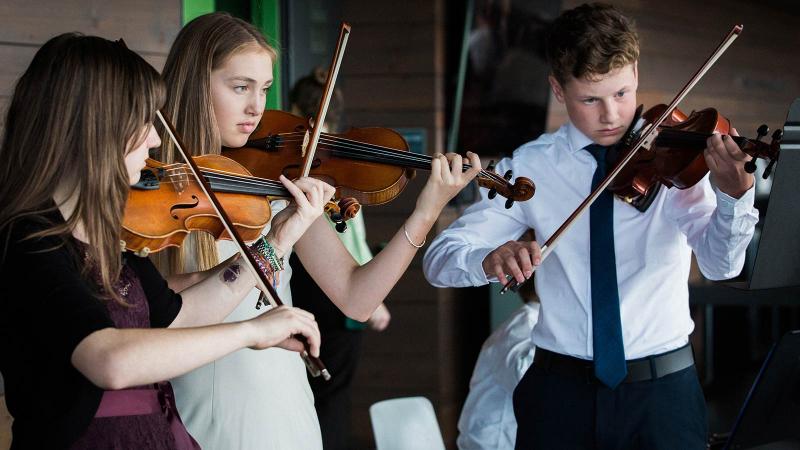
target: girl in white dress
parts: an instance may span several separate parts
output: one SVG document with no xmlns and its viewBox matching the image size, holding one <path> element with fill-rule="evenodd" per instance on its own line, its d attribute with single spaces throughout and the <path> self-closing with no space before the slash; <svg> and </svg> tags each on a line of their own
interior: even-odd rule
<svg viewBox="0 0 800 450">
<path fill-rule="evenodd" d="M 272 80 L 276 52 L 252 25 L 224 13 L 212 13 L 195 19 L 183 28 L 172 47 L 163 72 L 167 87 L 166 110 L 194 154 L 220 154 L 220 146 L 242 147 L 260 120 Z M 280 349 L 271 349 L 263 352 L 241 351 L 173 380 L 179 411 L 191 433 L 203 447 L 215 449 L 321 449 L 320 431 L 303 363 L 297 355 Z M 348 317 L 365 322 L 403 274 L 446 203 L 477 175 L 481 165 L 477 155 L 469 154 L 470 169 L 464 173 L 462 157 L 452 154 L 434 157 L 430 177 L 417 200 L 415 209 L 388 244 L 373 260 L 362 266 L 353 259 L 324 218 L 316 219 L 307 230 L 297 214 L 279 214 L 273 216 L 272 227 L 281 222 L 281 236 L 267 234 L 266 239 L 284 261 L 285 270 L 279 273 L 278 292 L 284 302 L 290 304 L 288 255 L 294 250 L 308 272 L 327 295 Z M 161 267 L 175 273 L 204 270 L 231 253 L 231 245 L 196 236 L 193 241 L 161 262 Z M 320 195 L 327 200 L 334 193 L 331 187 L 319 181 L 304 178 L 296 181 L 309 196 Z M 236 321 L 255 316 L 256 290 L 225 320 Z M 191 283 L 195 275 L 170 276 L 171 287 Z M 171 161 L 171 147 L 164 146 L 162 160 Z M 296 207 L 293 201 L 285 210 L 294 211 Z"/>
</svg>

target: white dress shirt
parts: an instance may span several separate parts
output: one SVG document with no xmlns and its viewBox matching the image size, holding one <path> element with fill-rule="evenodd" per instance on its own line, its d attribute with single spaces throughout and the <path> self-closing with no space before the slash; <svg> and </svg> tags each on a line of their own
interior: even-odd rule
<svg viewBox="0 0 800 450">
<path fill-rule="evenodd" d="M 738 200 L 712 188 L 707 175 L 701 182 L 686 190 L 663 188 L 647 211 L 643 214 L 620 199 L 614 201 L 614 234 L 623 339 L 626 358 L 633 359 L 669 351 L 686 344 L 694 326 L 689 314 L 688 281 L 692 249 L 704 276 L 714 280 L 733 278 L 741 271 L 747 247 L 759 217 L 753 205 L 754 192 L 752 188 Z M 590 193 L 591 182 L 597 163 L 590 153 L 583 148 L 592 142 L 570 123 L 553 132 L 518 148 L 511 159 L 506 158 L 497 165 L 498 174 L 511 169 L 514 175 L 531 178 L 536 184 L 536 195 L 527 202 L 515 203 L 511 209 L 504 209 L 504 198 L 488 199 L 482 189 L 482 198 L 431 243 L 423 261 L 426 278 L 436 287 L 478 286 L 489 282 L 481 263 L 489 253 L 508 241 L 517 239 L 529 228 L 534 229 L 540 244 L 544 243 Z M 556 352 L 590 360 L 593 354 L 590 286 L 589 217 L 587 212 L 574 224 L 535 273 L 536 292 L 541 301 L 539 322 L 532 334 L 534 345 Z"/>
<path fill-rule="evenodd" d="M 470 383 L 470 389 L 458 422 L 459 435 L 457 442 L 459 450 L 510 450 L 514 448 L 517 428 L 513 407 L 513 392 L 519 381 L 533 362 L 534 348 L 530 338 L 531 331 L 536 324 L 539 311 L 539 303 L 527 303 L 516 311 L 490 335 L 484 343 L 476 363 Z"/>
</svg>

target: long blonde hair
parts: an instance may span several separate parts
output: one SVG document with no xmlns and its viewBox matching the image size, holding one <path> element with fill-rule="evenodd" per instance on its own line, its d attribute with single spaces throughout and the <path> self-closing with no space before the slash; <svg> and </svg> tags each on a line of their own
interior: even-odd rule
<svg viewBox="0 0 800 450">
<path fill-rule="evenodd" d="M 46 223 L 45 229 L 27 237 L 61 236 L 65 244 L 79 222 L 83 226 L 90 245 L 86 247 L 90 267 L 95 268 L 103 292 L 121 302 L 113 288 L 121 272 L 120 247 L 121 225 L 129 188 L 129 177 L 124 158 L 131 144 L 141 143 L 143 128 L 153 120 L 154 113 L 164 100 L 164 87 L 157 71 L 122 43 L 68 32 L 52 38 L 39 49 L 25 72 L 17 82 L 6 117 L 5 132 L 0 150 L 0 229 L 5 229 L 18 219 L 31 216 Z M 49 221 L 45 218 L 58 208 L 53 199 L 56 188 L 63 185 L 78 198 L 74 213 L 63 223 Z"/>
<path fill-rule="evenodd" d="M 191 155 L 219 154 L 221 150 L 221 139 L 214 113 L 211 95 L 211 73 L 226 62 L 229 57 L 247 48 L 261 48 L 275 61 L 277 52 L 254 26 L 229 14 L 219 12 L 200 16 L 190 22 L 181 30 L 171 48 L 162 75 L 168 88 L 166 103 L 163 111 L 176 127 Z M 204 270 L 218 264 L 218 256 L 213 238 L 206 233 L 190 233 L 180 250 L 171 248 L 154 255 L 153 260 L 164 275 L 186 271 L 185 263 L 191 258 L 197 260 L 196 270 Z M 162 139 L 161 159 L 165 162 L 175 162 L 176 155 L 173 144 L 166 139 Z"/>
</svg>

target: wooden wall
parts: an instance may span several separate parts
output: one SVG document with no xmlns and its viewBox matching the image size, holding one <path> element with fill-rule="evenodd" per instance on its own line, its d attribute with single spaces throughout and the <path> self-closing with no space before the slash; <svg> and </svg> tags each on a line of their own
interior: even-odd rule
<svg viewBox="0 0 800 450">
<path fill-rule="evenodd" d="M 347 104 L 348 122 L 355 126 L 418 127 L 426 129 L 428 153 L 443 151 L 444 115 L 444 1 L 410 0 L 401 7 L 389 0 L 343 0 L 344 17 L 353 27 L 340 77 Z M 367 410 L 372 403 L 389 398 L 422 395 L 433 401 L 446 441 L 454 443 L 456 434 L 455 425 L 460 408 L 459 381 L 456 376 L 459 356 L 455 318 L 459 304 L 452 301 L 449 291 L 438 291 L 426 282 L 421 269 L 421 251 L 388 297 L 386 303 L 393 316 L 391 326 L 383 333 L 366 332 L 362 360 L 354 379 L 352 427 L 356 440 L 353 448 L 372 448 L 374 444 Z M 388 206 L 364 208 L 368 239 L 371 244 L 389 241 L 414 208 L 416 197 L 427 177 L 427 173 L 420 173 L 398 199 Z"/>
<path fill-rule="evenodd" d="M 128 47 L 139 53 L 160 72 L 170 46 L 181 26 L 181 0 L 140 0 L 135 2 L 122 0 L 4 0 L 0 3 L 0 117 L 5 118 L 5 111 L 16 81 L 28 65 L 39 47 L 50 38 L 60 33 L 76 31 L 89 35 L 96 35 L 111 39 L 124 38 Z M 4 398 L 0 394 L 0 450 L 10 447 L 10 417 L 6 414 Z"/>
</svg>

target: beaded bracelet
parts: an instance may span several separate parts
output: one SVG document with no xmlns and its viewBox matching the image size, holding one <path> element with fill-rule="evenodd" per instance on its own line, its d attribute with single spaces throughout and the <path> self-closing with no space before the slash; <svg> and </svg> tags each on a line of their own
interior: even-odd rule
<svg viewBox="0 0 800 450">
<path fill-rule="evenodd" d="M 263 236 L 250 246 L 250 248 L 259 254 L 271 267 L 271 272 L 278 272 L 284 269 L 282 258 L 279 258 L 271 244 L 270 244 Z"/>
</svg>

